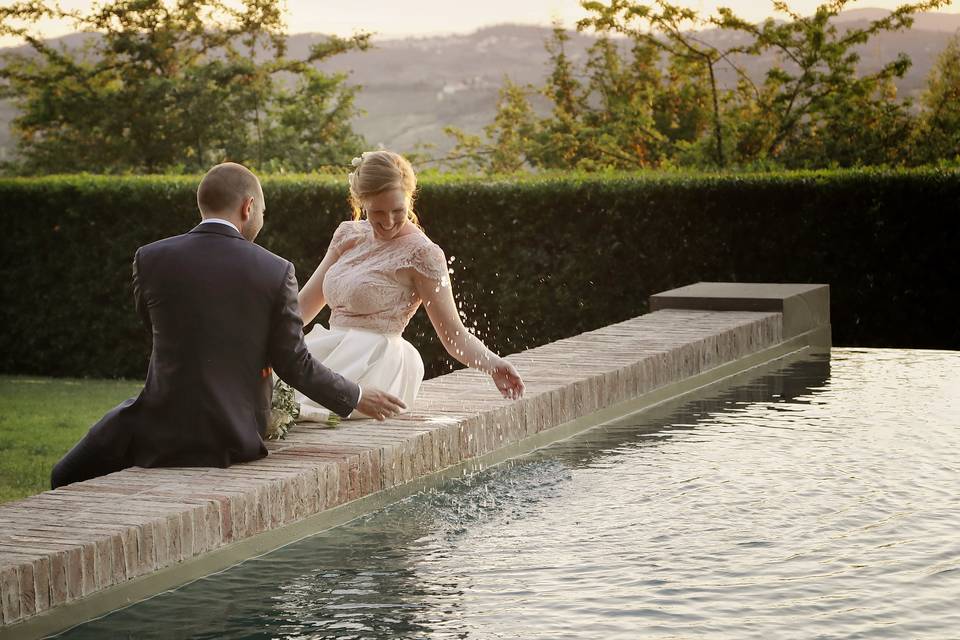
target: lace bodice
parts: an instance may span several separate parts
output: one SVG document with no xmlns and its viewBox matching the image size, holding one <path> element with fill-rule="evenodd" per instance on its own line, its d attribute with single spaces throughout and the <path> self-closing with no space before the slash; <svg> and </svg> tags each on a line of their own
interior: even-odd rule
<svg viewBox="0 0 960 640">
<path fill-rule="evenodd" d="M 441 248 L 419 231 L 388 240 L 376 238 L 369 221 L 351 221 L 341 223 L 331 238 L 331 246 L 339 253 L 339 257 L 326 273 L 323 282 L 324 297 L 331 310 L 330 327 L 359 328 L 386 334 L 401 334 L 422 302 L 411 284 L 399 273 L 403 270 L 412 269 L 435 280 L 438 288 L 449 285 L 446 259 Z"/>
</svg>

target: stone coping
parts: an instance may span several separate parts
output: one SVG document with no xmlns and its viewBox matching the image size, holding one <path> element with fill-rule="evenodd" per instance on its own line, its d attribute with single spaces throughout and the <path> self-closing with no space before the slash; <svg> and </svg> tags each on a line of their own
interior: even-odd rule
<svg viewBox="0 0 960 640">
<path fill-rule="evenodd" d="M 131 468 L 0 506 L 0 631 L 16 631 L 24 623 L 107 590 L 117 589 L 169 567 L 191 562 L 259 536 L 371 496 L 384 495 L 441 471 L 536 437 L 552 429 L 783 343 L 783 313 L 666 309 L 508 356 L 524 377 L 527 391 L 520 401 L 503 400 L 486 374 L 466 369 L 425 381 L 413 410 L 389 421 L 344 421 L 335 429 L 312 423 L 296 424 L 285 440 L 267 443 L 269 457 L 224 469 L 203 467 Z"/>
</svg>

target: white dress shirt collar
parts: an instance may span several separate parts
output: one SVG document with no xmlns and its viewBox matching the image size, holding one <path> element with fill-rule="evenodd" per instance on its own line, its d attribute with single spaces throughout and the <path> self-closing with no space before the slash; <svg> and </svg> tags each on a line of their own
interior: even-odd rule
<svg viewBox="0 0 960 640">
<path fill-rule="evenodd" d="M 202 220 L 200 224 L 209 223 L 218 223 L 227 225 L 235 229 L 240 234 L 240 230 L 230 221 L 224 219 L 214 218 L 207 218 Z"/>
</svg>

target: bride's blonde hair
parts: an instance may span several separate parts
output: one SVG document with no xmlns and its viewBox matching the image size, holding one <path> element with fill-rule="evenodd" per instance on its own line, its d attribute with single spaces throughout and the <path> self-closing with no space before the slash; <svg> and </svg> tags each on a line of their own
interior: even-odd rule
<svg viewBox="0 0 960 640">
<path fill-rule="evenodd" d="M 413 224 L 422 229 L 417 216 L 413 209 L 417 186 L 417 179 L 412 166 L 406 158 L 394 152 L 386 150 L 366 151 L 360 157 L 353 159 L 354 170 L 348 175 L 350 193 L 349 197 L 354 220 L 360 220 L 363 212 L 363 200 L 387 190 L 397 188 L 403 190 L 407 211 L 407 217 Z"/>
</svg>

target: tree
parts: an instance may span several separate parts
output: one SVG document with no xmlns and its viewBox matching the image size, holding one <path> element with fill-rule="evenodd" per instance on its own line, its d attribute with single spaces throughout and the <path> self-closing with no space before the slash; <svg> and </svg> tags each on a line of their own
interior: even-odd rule
<svg viewBox="0 0 960 640">
<path fill-rule="evenodd" d="M 698 12 L 666 1 L 607 0 L 581 2 L 590 15 L 577 23 L 578 31 L 591 30 L 597 37 L 582 68 L 577 68 L 565 53 L 569 35 L 558 26 L 547 46 L 553 68 L 541 92 L 552 104 L 551 113 L 526 129 L 533 132 L 525 147 L 514 146 L 513 154 L 526 154 L 526 167 L 594 170 L 681 166 L 712 167 L 823 167 L 879 164 L 900 165 L 910 162 L 917 123 L 910 101 L 898 98 L 893 80 L 905 74 L 911 62 L 903 53 L 872 73 L 860 73 L 858 49 L 880 32 L 910 28 L 915 13 L 945 6 L 950 0 L 923 0 L 902 6 L 865 26 L 843 26 L 835 19 L 853 0 L 828 0 L 807 17 L 791 10 L 784 1 L 773 2 L 773 8 L 788 19 L 748 23 L 726 8 L 706 20 Z M 951 157 L 957 154 L 957 47 L 953 48 L 924 101 L 927 115 L 923 125 L 928 137 L 937 136 L 940 144 L 927 146 Z M 488 136 L 488 141 L 458 132 L 487 158 L 497 153 L 499 141 Z M 771 62 L 762 79 L 746 73 L 746 60 L 761 57 Z M 498 121 L 508 114 L 498 111 Z"/>
<path fill-rule="evenodd" d="M 456 146 L 446 160 L 449 165 L 468 157 L 470 165 L 492 173 L 515 170 L 522 167 L 538 169 L 633 169 L 658 166 L 673 153 L 676 143 L 698 137 L 702 128 L 702 87 L 686 78 L 682 61 L 674 61 L 666 74 L 659 69 L 659 50 L 641 41 L 624 52 L 611 38 L 599 37 L 588 50 L 588 57 L 581 70 L 571 61 L 566 51 L 570 35 L 558 25 L 546 45 L 550 58 L 551 71 L 544 86 L 537 91 L 553 105 L 549 114 L 539 118 L 528 100 L 533 88 L 520 88 L 505 78 L 493 123 L 484 128 L 485 139 L 450 127 L 445 131 L 456 139 Z"/>
<path fill-rule="evenodd" d="M 914 148 L 914 163 L 935 162 L 941 160 L 951 162 L 960 162 L 960 35 L 956 35 L 940 56 L 937 63 L 930 73 L 927 89 L 921 100 L 922 110 Z"/>
<path fill-rule="evenodd" d="M 582 2 L 582 6 L 593 15 L 578 21 L 578 30 L 594 29 L 600 33 L 618 33 L 627 37 L 633 42 L 635 48 L 643 44 L 662 50 L 669 55 L 675 70 L 683 69 L 689 73 L 689 78 L 701 85 L 705 78 L 710 94 L 713 144 L 716 164 L 722 167 L 726 165 L 721 110 L 721 90 L 717 76 L 717 65 L 723 60 L 729 61 L 728 53 L 712 45 L 702 42 L 695 34 L 695 30 L 704 25 L 697 11 L 677 6 L 661 0 L 657 0 L 651 5 L 625 0 L 610 0 L 609 4 L 595 1 Z"/>
<path fill-rule="evenodd" d="M 553 104 L 552 117 L 541 120 L 540 148 L 533 159 L 534 165 L 546 168 L 576 167 L 589 152 L 584 147 L 583 114 L 586 107 L 581 83 L 576 77 L 576 71 L 566 51 L 570 36 L 562 26 L 555 25 L 550 39 L 546 44 L 552 70 L 541 92 Z"/>
<path fill-rule="evenodd" d="M 272 0 L 243 0 L 242 4 L 223 0 L 118 0 L 99 2 L 86 12 L 65 10 L 44 0 L 32 0 L 0 9 L 0 35 L 21 36 L 31 48 L 29 54 L 8 54 L 0 71 L 0 92 L 14 100 L 21 114 L 12 122 L 22 172 L 35 173 L 82 171 L 102 172 L 200 170 L 226 158 L 258 167 L 305 170 L 321 164 L 346 161 L 361 148 L 361 141 L 350 129 L 355 89 L 345 85 L 343 75 L 325 76 L 314 67 L 315 63 L 348 50 L 369 48 L 369 34 L 361 34 L 349 39 L 332 38 L 316 46 L 303 61 L 286 58 L 286 37 L 279 4 Z M 43 18 L 67 20 L 87 36 L 83 45 L 74 49 L 46 43 L 31 30 Z"/>
<path fill-rule="evenodd" d="M 593 164 L 581 163 L 582 169 L 602 167 L 632 169 L 657 166 L 666 154 L 669 140 L 658 128 L 657 96 L 661 94 L 660 86 L 662 75 L 657 65 L 657 53 L 648 47 L 634 44 L 628 57 L 621 53 L 617 43 L 606 37 L 601 37 L 589 48 L 586 69 L 589 76 L 586 99 L 592 104 L 584 109 L 585 145 Z"/>
<path fill-rule="evenodd" d="M 580 84 L 574 74 L 574 69 L 564 49 L 570 37 L 562 27 L 556 26 L 546 46 L 549 53 L 552 71 L 544 87 L 538 90 L 514 84 L 507 76 L 499 92 L 495 115 L 492 122 L 483 128 L 485 138 L 467 133 L 454 127 L 445 127 L 445 133 L 455 139 L 455 146 L 443 161 L 449 166 L 462 169 L 476 168 L 489 173 L 514 172 L 524 168 L 574 167 L 582 159 L 583 135 L 582 112 L 585 107 Z M 530 94 L 535 91 L 546 96 L 552 104 L 552 117 L 538 119 L 530 103 Z"/>
<path fill-rule="evenodd" d="M 447 159 L 448 163 L 463 169 L 478 168 L 489 173 L 511 173 L 519 171 L 539 156 L 536 147 L 540 144 L 538 126 L 533 110 L 528 99 L 529 88 L 515 84 L 506 77 L 499 93 L 496 114 L 493 121 L 484 128 L 485 137 L 491 142 L 485 144 L 479 136 L 471 135 L 452 127 L 446 127 L 445 132 L 456 139 L 455 147 Z"/>
<path fill-rule="evenodd" d="M 804 16 L 790 9 L 786 2 L 777 0 L 772 6 L 790 18 L 786 21 L 765 20 L 761 23 L 752 23 L 738 17 L 729 9 L 721 8 L 711 22 L 718 28 L 750 36 L 752 43 L 729 49 L 728 55 L 759 55 L 773 53 L 779 61 L 767 73 L 762 86 L 738 93 L 743 102 L 735 107 L 741 120 L 744 111 L 753 113 L 759 126 L 750 131 L 751 143 L 742 147 L 743 151 L 754 152 L 754 157 L 740 156 L 741 162 L 771 157 L 789 166 L 812 166 L 876 164 L 901 158 L 901 151 L 888 148 L 908 138 L 911 125 L 908 104 L 896 102 L 892 80 L 903 76 L 911 64 L 909 58 L 903 53 L 874 73 L 860 74 L 857 67 L 860 58 L 856 49 L 880 32 L 908 28 L 913 24 L 913 14 L 946 6 L 951 0 L 928 0 L 902 5 L 883 18 L 874 20 L 863 28 L 840 28 L 834 20 L 852 0 L 832 0 L 819 6 L 811 16 Z"/>
</svg>

